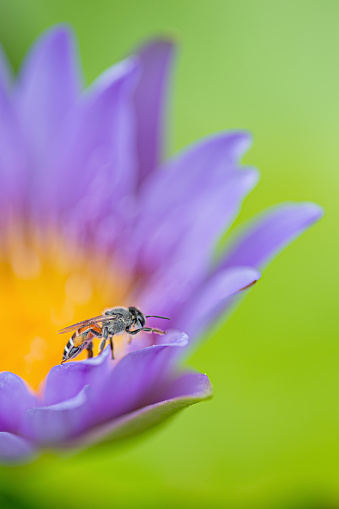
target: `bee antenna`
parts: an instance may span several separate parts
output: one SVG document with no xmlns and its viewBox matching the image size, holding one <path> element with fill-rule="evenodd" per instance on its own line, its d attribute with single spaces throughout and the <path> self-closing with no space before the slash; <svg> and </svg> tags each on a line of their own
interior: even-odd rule
<svg viewBox="0 0 339 509">
<path fill-rule="evenodd" d="M 144 318 L 154 317 L 162 319 L 165 319 L 170 320 L 170 319 L 169 317 L 165 317 L 156 315 L 148 315 Z"/>
</svg>

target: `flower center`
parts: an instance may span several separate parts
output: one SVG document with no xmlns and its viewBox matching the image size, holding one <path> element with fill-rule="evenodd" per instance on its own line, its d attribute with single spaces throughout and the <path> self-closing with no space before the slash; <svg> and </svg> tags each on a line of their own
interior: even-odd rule
<svg viewBox="0 0 339 509">
<path fill-rule="evenodd" d="M 1 299 L 0 314 L 2 328 L 0 338 L 1 349 L 0 364 L 0 371 L 10 371 L 20 376 L 35 390 L 51 368 L 61 362 L 64 347 L 72 333 L 62 335 L 57 334 L 58 329 L 100 314 L 104 308 L 126 303 L 131 284 L 130 277 L 121 270 L 114 270 L 111 259 L 92 251 L 90 246 L 86 249 L 65 241 L 60 235 L 54 233 L 42 236 L 40 232 L 28 232 L 27 228 L 20 228 L 16 226 L 2 240 L 0 256 Z M 84 351 L 77 359 L 87 358 Z"/>
</svg>

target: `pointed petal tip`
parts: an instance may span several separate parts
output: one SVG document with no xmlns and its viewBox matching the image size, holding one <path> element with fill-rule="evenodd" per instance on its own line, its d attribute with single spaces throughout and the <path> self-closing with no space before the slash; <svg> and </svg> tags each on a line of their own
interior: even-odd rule
<svg viewBox="0 0 339 509">
<path fill-rule="evenodd" d="M 188 150 L 201 146 L 202 148 L 207 147 L 212 147 L 216 150 L 224 150 L 225 156 L 234 163 L 239 163 L 242 158 L 252 145 L 253 141 L 252 135 L 250 132 L 243 130 L 228 131 L 222 131 L 211 134 L 194 142 Z"/>
<path fill-rule="evenodd" d="M 225 254 L 221 267 L 225 268 L 237 265 L 246 265 L 254 267 L 258 267 L 263 266 L 289 244 L 322 217 L 324 211 L 322 207 L 312 202 L 283 202 L 272 207 L 260 213 L 245 225 L 235 237 Z"/>
<path fill-rule="evenodd" d="M 146 40 L 141 44 L 137 46 L 133 54 L 140 58 L 146 63 L 150 63 L 150 59 L 156 59 L 160 62 L 162 60 L 169 62 L 173 59 L 176 55 L 178 44 L 179 37 L 174 34 L 165 34 L 164 36 L 160 35 L 154 38 Z"/>
<path fill-rule="evenodd" d="M 165 347 L 185 347 L 189 344 L 189 339 L 188 335 L 184 332 L 173 329 L 169 329 L 166 334 L 162 336 L 158 336 L 157 343 L 153 345 L 145 347 L 141 350 L 136 350 L 133 352 L 131 352 L 127 355 L 132 355 L 134 354 L 139 355 L 141 351 L 148 350 L 157 349 Z"/>
<path fill-rule="evenodd" d="M 250 289 L 251 288 L 261 279 L 262 275 L 261 273 L 254 269 L 250 268 L 248 269 L 252 272 L 252 276 L 249 278 L 253 280 L 251 281 L 247 284 L 236 291 L 235 293 L 239 293 Z"/>
<path fill-rule="evenodd" d="M 200 377 L 200 381 L 198 386 L 197 384 L 196 394 L 195 392 L 196 398 L 202 400 L 206 400 L 212 398 L 214 393 L 213 388 L 213 386 L 209 378 L 206 373 L 204 374 L 197 374 L 195 375 Z"/>
<path fill-rule="evenodd" d="M 108 68 L 99 75 L 99 76 L 90 86 L 85 92 L 87 96 L 91 96 L 93 94 L 97 96 L 110 88 L 120 82 L 130 82 L 131 80 L 134 82 L 139 70 L 138 60 L 134 57 L 130 57 Z"/>
<path fill-rule="evenodd" d="M 71 23 L 65 22 L 60 22 L 48 28 L 41 33 L 37 40 L 42 39 L 48 41 L 56 41 L 67 40 L 70 38 L 76 38 L 76 33 L 74 28 Z"/>
<path fill-rule="evenodd" d="M 298 204 L 297 204 L 305 210 L 305 215 L 307 215 L 310 219 L 310 221 L 316 221 L 322 218 L 325 213 L 325 209 L 320 205 L 316 203 L 312 202 L 302 202 Z"/>
<path fill-rule="evenodd" d="M 243 129 L 237 129 L 230 131 L 225 131 L 223 134 L 227 140 L 231 139 L 237 148 L 239 158 L 243 156 L 253 145 L 253 135 L 250 131 Z"/>
<path fill-rule="evenodd" d="M 48 28 L 38 35 L 31 46 L 28 51 L 28 55 L 33 52 L 44 47 L 49 48 L 57 46 L 65 47 L 66 49 L 74 43 L 77 39 L 76 33 L 72 25 L 65 22 L 53 26 Z M 26 57 L 23 63 L 24 65 L 25 63 Z"/>
<path fill-rule="evenodd" d="M 325 212 L 324 208 L 316 203 L 307 201 L 301 202 L 297 202 L 291 201 L 277 204 L 271 209 L 274 216 L 274 212 L 277 216 L 282 215 L 282 217 L 286 216 L 287 219 L 292 217 L 294 215 L 297 222 L 301 231 L 306 228 L 310 226 L 317 221 L 322 218 Z"/>
<path fill-rule="evenodd" d="M 166 401 L 177 398 L 194 398 L 196 402 L 210 399 L 213 395 L 213 387 L 211 382 L 206 373 L 201 373 L 193 370 L 189 370 L 181 373 L 173 380 L 171 385 L 168 389 L 167 393 L 164 394 L 164 401 Z"/>
<path fill-rule="evenodd" d="M 167 333 L 167 335 L 163 337 L 163 342 L 160 343 L 164 346 L 177 346 L 184 347 L 188 344 L 189 340 L 188 335 L 184 332 L 173 329 L 170 329 Z"/>
<path fill-rule="evenodd" d="M 36 55 L 41 59 L 41 55 L 45 55 L 45 58 L 55 59 L 56 55 L 62 55 L 64 58 L 70 55 L 73 55 L 73 61 L 81 61 L 78 57 L 78 41 L 76 32 L 71 24 L 64 22 L 49 27 L 37 36 L 28 50 L 20 66 L 18 74 L 18 86 L 27 73 L 29 73 L 31 66 L 35 61 Z"/>
<path fill-rule="evenodd" d="M 230 135 L 231 133 L 235 139 L 238 140 L 239 145 L 242 149 L 242 152 L 245 152 L 250 149 L 253 144 L 253 135 L 250 131 L 243 129 L 236 130 L 238 129 L 236 129 L 230 133 L 229 130 L 226 134 Z"/>
<path fill-rule="evenodd" d="M 210 139 L 213 140 L 213 139 L 217 141 L 231 143 L 237 146 L 240 153 L 242 153 L 250 148 L 253 143 L 253 136 L 250 131 L 244 130 L 238 129 L 240 130 L 225 130 L 213 133 L 207 136 L 206 140 Z"/>
<path fill-rule="evenodd" d="M 137 49 L 137 53 L 143 53 L 151 50 L 153 51 L 172 52 L 176 47 L 178 38 L 173 35 L 163 35 L 165 36 L 160 36 L 147 40 L 141 45 Z"/>
</svg>

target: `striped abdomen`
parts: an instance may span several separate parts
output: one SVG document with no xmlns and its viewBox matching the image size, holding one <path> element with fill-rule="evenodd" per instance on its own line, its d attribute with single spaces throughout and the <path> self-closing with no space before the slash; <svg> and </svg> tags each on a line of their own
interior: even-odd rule
<svg viewBox="0 0 339 509">
<path fill-rule="evenodd" d="M 94 324 L 89 327 L 88 326 L 77 329 L 69 340 L 65 347 L 63 354 L 63 358 L 62 363 L 73 358 L 80 354 L 92 341 L 94 337 L 101 333 L 101 329 L 98 325 Z"/>
</svg>

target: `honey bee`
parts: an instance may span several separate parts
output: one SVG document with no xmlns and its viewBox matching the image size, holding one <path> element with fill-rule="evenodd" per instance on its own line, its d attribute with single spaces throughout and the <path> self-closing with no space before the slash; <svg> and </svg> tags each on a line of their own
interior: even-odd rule
<svg viewBox="0 0 339 509">
<path fill-rule="evenodd" d="M 170 320 L 171 318 L 154 315 L 144 315 L 137 307 L 114 307 L 106 310 L 100 315 L 69 326 L 58 331 L 59 334 L 75 331 L 65 347 L 63 354 L 62 364 L 68 360 L 73 359 L 84 350 L 87 349 L 87 358 L 93 358 L 93 339 L 96 337 L 101 339 L 99 350 L 100 354 L 105 347 L 107 340 L 109 340 L 113 360 L 114 356 L 113 336 L 125 332 L 131 336 L 130 341 L 133 336 L 142 331 L 149 332 L 153 332 L 157 334 L 165 334 L 168 332 L 158 329 L 145 327 L 146 319 L 152 317 Z M 137 329 L 131 330 L 133 326 L 139 327 Z"/>
</svg>

